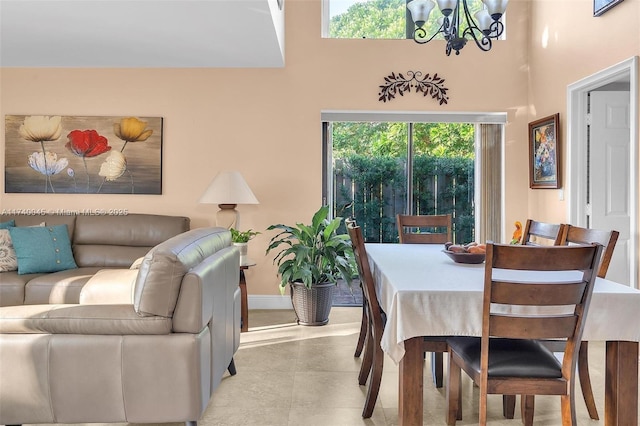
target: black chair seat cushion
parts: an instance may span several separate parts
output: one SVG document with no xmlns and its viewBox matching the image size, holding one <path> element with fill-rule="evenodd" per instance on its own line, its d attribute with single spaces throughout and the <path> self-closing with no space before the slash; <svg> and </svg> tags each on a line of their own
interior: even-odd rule
<svg viewBox="0 0 640 426">
<path fill-rule="evenodd" d="M 489 377 L 525 377 L 558 378 L 562 377 L 561 363 L 549 349 L 540 342 L 534 340 L 490 338 L 488 374 Z M 457 353 L 460 357 L 478 373 L 480 373 L 481 339 L 477 337 L 455 336 L 446 340 L 453 352 Z"/>
</svg>

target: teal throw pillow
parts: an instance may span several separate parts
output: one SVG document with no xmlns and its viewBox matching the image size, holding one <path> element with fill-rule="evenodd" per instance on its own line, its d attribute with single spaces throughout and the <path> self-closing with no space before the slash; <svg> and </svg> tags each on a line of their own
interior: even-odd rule
<svg viewBox="0 0 640 426">
<path fill-rule="evenodd" d="M 77 268 L 73 255 L 66 225 L 57 225 L 55 226 L 33 227 L 11 227 L 9 231 L 18 262 L 18 274 L 41 273 L 54 272 Z"/>
<path fill-rule="evenodd" d="M 0 229 L 7 229 L 11 227 L 15 227 L 15 219 L 14 221 L 13 219 L 6 222 L 0 222 Z"/>
</svg>

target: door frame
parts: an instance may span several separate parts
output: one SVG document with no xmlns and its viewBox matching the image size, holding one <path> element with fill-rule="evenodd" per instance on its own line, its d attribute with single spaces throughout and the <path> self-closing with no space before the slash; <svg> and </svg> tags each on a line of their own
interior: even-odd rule
<svg viewBox="0 0 640 426">
<path fill-rule="evenodd" d="M 567 152 L 565 189 L 569 196 L 569 200 L 567 213 L 568 223 L 572 223 L 578 226 L 585 226 L 587 186 L 585 180 L 580 178 L 586 174 L 587 152 L 586 146 L 587 136 L 587 98 L 589 92 L 624 78 L 630 81 L 630 142 L 629 170 L 631 175 L 630 190 L 630 264 L 630 278 L 629 283 L 632 288 L 638 288 L 637 272 L 638 234 L 638 146 L 638 57 L 635 56 L 567 86 Z"/>
</svg>

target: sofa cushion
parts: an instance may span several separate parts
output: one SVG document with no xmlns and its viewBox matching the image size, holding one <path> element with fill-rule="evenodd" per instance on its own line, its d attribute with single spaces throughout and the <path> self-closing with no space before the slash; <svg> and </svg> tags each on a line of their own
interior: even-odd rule
<svg viewBox="0 0 640 426">
<path fill-rule="evenodd" d="M 36 274 L 18 275 L 17 271 L 0 272 L 0 306 L 6 306 L 21 305 L 24 303 L 25 295 L 25 287 L 27 282 L 32 279 L 37 277 L 42 274 Z"/>
<path fill-rule="evenodd" d="M 18 274 L 54 272 L 77 268 L 73 255 L 66 224 L 41 227 L 15 227 L 9 228 L 11 238 L 18 260 Z"/>
<path fill-rule="evenodd" d="M 182 216 L 169 216 L 146 214 L 130 214 L 126 215 L 102 215 L 98 216 L 82 215 L 77 217 L 74 236 L 72 240 L 75 260 L 79 267 L 98 266 L 110 268 L 128 268 L 137 258 L 145 256 L 150 249 L 172 237 L 188 230 L 190 226 L 190 219 Z"/>
<path fill-rule="evenodd" d="M 9 231 L 8 229 L 0 229 L 0 272 L 16 271 L 18 267 L 17 257 L 13 246 Z"/>
<path fill-rule="evenodd" d="M 79 303 L 80 294 L 83 287 L 90 278 L 102 268 L 96 267 L 90 267 L 86 268 L 79 268 L 51 273 L 32 276 L 26 283 L 24 294 L 24 304 L 58 304 Z"/>
<path fill-rule="evenodd" d="M 137 315 L 131 304 L 125 305 L 87 305 L 52 304 L 48 305 L 27 305 L 3 307 L 0 311 L 0 333 L 33 333 L 105 335 L 168 334 L 171 330 L 171 320 L 163 317 L 144 317 Z"/>
<path fill-rule="evenodd" d="M 140 267 L 135 285 L 134 302 L 136 312 L 145 315 L 155 315 L 167 317 L 172 317 L 180 289 L 183 276 L 191 269 L 219 250 L 231 244 L 231 232 L 223 228 L 198 228 L 178 235 L 154 247 L 145 257 Z"/>
<path fill-rule="evenodd" d="M 0 220 L 14 220 L 17 227 L 36 226 L 67 225 L 67 228 L 70 240 L 73 241 L 75 220 L 76 218 L 75 214 L 65 214 L 62 212 L 59 214 L 26 214 L 9 216 L 11 215 L 0 215 Z"/>
<path fill-rule="evenodd" d="M 126 269 L 102 269 L 92 276 L 81 289 L 79 301 L 80 304 L 133 304 L 133 292 L 138 270 Z"/>
</svg>

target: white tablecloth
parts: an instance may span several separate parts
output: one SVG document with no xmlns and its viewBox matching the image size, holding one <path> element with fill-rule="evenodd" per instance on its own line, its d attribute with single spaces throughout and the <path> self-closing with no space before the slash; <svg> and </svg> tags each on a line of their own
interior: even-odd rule
<svg viewBox="0 0 640 426">
<path fill-rule="evenodd" d="M 384 351 L 398 364 L 404 354 L 404 341 L 412 337 L 434 335 L 462 335 L 481 336 L 481 329 L 484 263 L 475 265 L 454 263 L 442 250 L 444 246 L 436 244 L 381 244 L 367 243 L 366 247 L 381 306 L 387 314 L 387 321 L 381 344 Z M 598 278 L 592 299 L 582 340 L 640 341 L 640 291 L 614 282 Z"/>
</svg>

